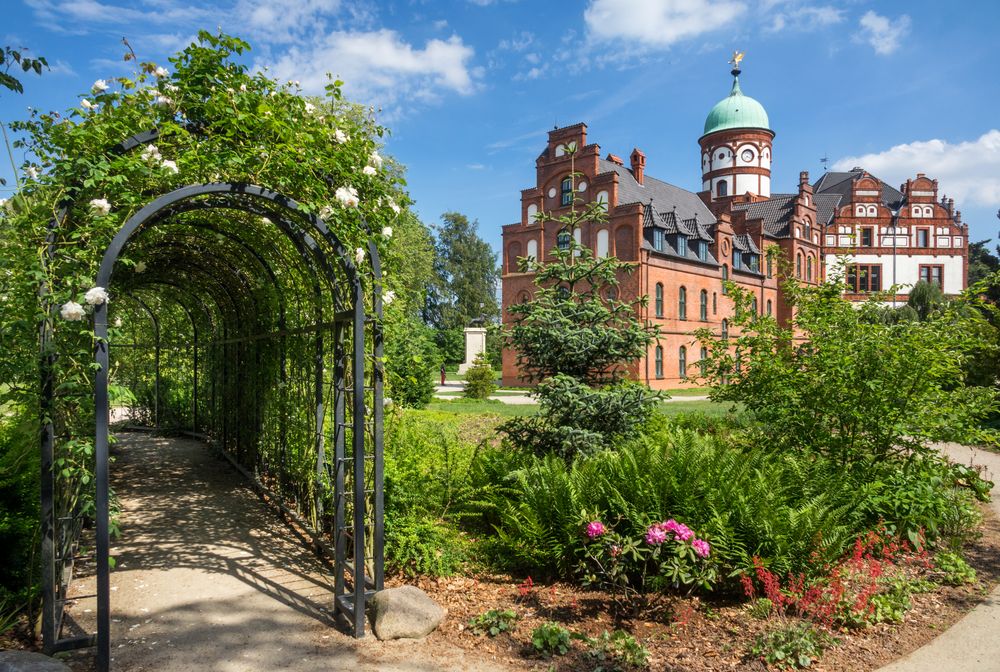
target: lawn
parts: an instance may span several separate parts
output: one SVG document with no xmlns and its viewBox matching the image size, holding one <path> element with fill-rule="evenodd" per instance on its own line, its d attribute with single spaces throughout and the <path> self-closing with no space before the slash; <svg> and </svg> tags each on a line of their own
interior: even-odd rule
<svg viewBox="0 0 1000 672">
<path fill-rule="evenodd" d="M 435 400 L 426 407 L 430 410 L 445 411 L 457 414 L 489 414 L 507 417 L 533 415 L 538 412 L 538 404 L 513 405 L 493 400 L 467 400 L 460 397 L 453 400 Z M 720 417 L 727 414 L 732 405 L 728 403 L 718 403 L 706 400 L 695 400 L 693 401 L 670 401 L 659 404 L 659 409 L 670 418 L 685 413 L 701 413 L 715 417 Z"/>
</svg>

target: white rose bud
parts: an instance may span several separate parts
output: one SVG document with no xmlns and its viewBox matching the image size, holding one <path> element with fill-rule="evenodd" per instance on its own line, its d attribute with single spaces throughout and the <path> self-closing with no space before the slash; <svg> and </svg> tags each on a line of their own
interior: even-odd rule
<svg viewBox="0 0 1000 672">
<path fill-rule="evenodd" d="M 387 238 L 391 238 L 393 234 L 393 230 L 391 226 L 387 226 L 382 229 L 382 235 Z"/>
<path fill-rule="evenodd" d="M 94 82 L 91 89 L 94 94 L 98 94 L 102 93 L 108 89 L 108 85 L 105 80 L 99 79 Z"/>
<path fill-rule="evenodd" d="M 160 78 L 165 78 L 169 76 L 169 71 L 165 68 L 159 65 L 154 72 L 155 77 Z"/>
<path fill-rule="evenodd" d="M 355 259 L 357 264 L 359 265 L 363 263 L 366 255 L 364 248 L 358 247 L 355 251 Z"/>
<path fill-rule="evenodd" d="M 92 199 L 89 204 L 92 210 L 99 215 L 107 215 L 110 211 L 111 207 L 109 203 L 106 199 Z"/>
<path fill-rule="evenodd" d="M 99 106 L 95 104 L 84 98 L 81 102 L 81 107 L 87 110 L 94 110 Z"/>
<path fill-rule="evenodd" d="M 366 165 L 362 170 L 363 174 L 370 176 L 376 176 L 377 172 L 376 168 L 370 165 Z"/>
<path fill-rule="evenodd" d="M 62 306 L 60 310 L 60 314 L 62 318 L 68 321 L 80 321 L 85 317 L 86 312 L 82 305 L 73 301 L 69 301 Z"/>
</svg>

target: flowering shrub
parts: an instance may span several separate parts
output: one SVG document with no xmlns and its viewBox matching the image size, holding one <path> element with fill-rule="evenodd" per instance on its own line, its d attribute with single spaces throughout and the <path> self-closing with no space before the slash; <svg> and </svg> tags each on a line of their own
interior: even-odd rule
<svg viewBox="0 0 1000 672">
<path fill-rule="evenodd" d="M 596 586 L 609 591 L 618 607 L 635 615 L 657 613 L 667 606 L 666 600 L 672 593 L 681 592 L 689 593 L 696 589 L 712 590 L 719 577 L 711 554 L 711 545 L 705 540 L 697 538 L 694 531 L 686 525 L 673 519 L 649 524 L 641 535 L 619 534 L 595 516 L 582 522 L 584 542 L 580 552 L 582 556 L 578 569 L 585 585 Z"/>
</svg>

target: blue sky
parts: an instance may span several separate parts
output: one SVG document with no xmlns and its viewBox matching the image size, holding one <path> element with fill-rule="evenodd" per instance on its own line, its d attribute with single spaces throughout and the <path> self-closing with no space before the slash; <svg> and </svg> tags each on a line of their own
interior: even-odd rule
<svg viewBox="0 0 1000 672">
<path fill-rule="evenodd" d="M 773 190 L 792 191 L 800 170 L 822 174 L 822 157 L 841 170 L 860 164 L 896 186 L 919 170 L 937 179 L 970 224 L 972 240 L 996 237 L 1000 221 L 1000 94 L 996 34 L 1000 21 L 999 2 L 744 0 L 421 0 L 365 3 L 342 0 L 5 0 L 0 44 L 23 45 L 48 58 L 54 69 L 40 78 L 26 77 L 25 95 L 0 94 L 0 121 L 23 118 L 28 106 L 60 110 L 75 105 L 94 80 L 127 73 L 120 38 L 127 36 L 141 59 L 162 62 L 202 28 L 221 29 L 249 40 L 254 47 L 247 61 L 319 93 L 328 70 L 345 80 L 348 97 L 381 108 L 381 120 L 392 130 L 386 150 L 407 166 L 410 193 L 424 222 L 434 223 L 449 209 L 479 220 L 481 234 L 499 249 L 500 226 L 519 219 L 519 190 L 534 185 L 534 163 L 550 128 L 583 121 L 603 151 L 625 156 L 637 145 L 647 154 L 647 174 L 690 189 L 700 188 L 698 140 L 707 111 L 730 90 L 727 61 L 735 48 L 745 51 L 742 91 L 764 103 L 777 136 L 774 145 Z M 11 178 L 4 160 L 0 176 Z"/>
</svg>

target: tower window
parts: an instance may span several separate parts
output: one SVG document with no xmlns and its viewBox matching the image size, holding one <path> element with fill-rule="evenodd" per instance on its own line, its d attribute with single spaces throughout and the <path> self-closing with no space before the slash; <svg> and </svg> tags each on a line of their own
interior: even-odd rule
<svg viewBox="0 0 1000 672">
<path fill-rule="evenodd" d="M 717 183 L 717 197 L 724 197 L 728 195 L 728 183 L 726 180 L 722 180 Z"/>
<path fill-rule="evenodd" d="M 573 193 L 572 177 L 565 177 L 561 183 L 561 206 L 567 206 L 572 205 L 574 196 Z"/>
</svg>

